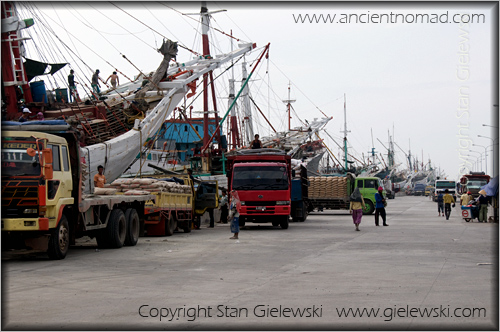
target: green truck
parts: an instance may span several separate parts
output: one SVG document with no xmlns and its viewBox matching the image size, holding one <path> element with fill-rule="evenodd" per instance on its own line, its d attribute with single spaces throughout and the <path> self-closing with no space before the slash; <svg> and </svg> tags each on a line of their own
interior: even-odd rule
<svg viewBox="0 0 500 332">
<path fill-rule="evenodd" d="M 375 195 L 378 191 L 378 187 L 383 187 L 380 179 L 376 177 L 357 177 L 353 174 L 349 173 L 343 176 L 323 176 L 309 177 L 307 195 L 305 199 L 308 212 L 312 212 L 315 208 L 320 211 L 325 209 L 336 210 L 348 210 L 350 205 L 350 196 L 356 187 L 359 187 L 361 193 L 364 199 L 365 205 L 364 214 L 371 214 L 374 212 L 376 203 L 375 199 Z M 383 193 L 385 198 L 385 189 Z"/>
</svg>

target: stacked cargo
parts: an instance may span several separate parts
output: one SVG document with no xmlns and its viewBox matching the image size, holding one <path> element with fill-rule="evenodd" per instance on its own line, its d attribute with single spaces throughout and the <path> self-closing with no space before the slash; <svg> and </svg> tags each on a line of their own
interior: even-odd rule
<svg viewBox="0 0 500 332">
<path fill-rule="evenodd" d="M 122 192 L 126 195 L 136 195 L 142 193 L 150 194 L 148 193 L 166 192 L 170 193 L 191 194 L 191 186 L 187 185 L 182 185 L 178 183 L 174 182 L 151 179 L 135 178 L 137 179 L 126 179 L 120 178 L 107 185 L 106 185 L 104 189 L 115 189 L 119 192 Z"/>
<path fill-rule="evenodd" d="M 347 177 L 309 177 L 310 184 L 309 189 L 309 198 L 339 198 L 347 196 Z"/>
</svg>

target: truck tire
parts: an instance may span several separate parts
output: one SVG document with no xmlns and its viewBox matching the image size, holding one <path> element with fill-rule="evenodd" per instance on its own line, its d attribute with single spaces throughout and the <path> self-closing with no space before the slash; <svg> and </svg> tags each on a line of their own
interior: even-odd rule
<svg viewBox="0 0 500 332">
<path fill-rule="evenodd" d="M 289 224 L 289 220 L 288 216 L 284 216 L 281 221 L 280 224 L 281 228 L 284 229 L 288 229 Z"/>
<path fill-rule="evenodd" d="M 125 217 L 127 225 L 127 230 L 126 234 L 125 245 L 130 246 L 135 246 L 138 241 L 140 233 L 140 221 L 138 213 L 135 209 L 130 208 L 125 211 Z"/>
<path fill-rule="evenodd" d="M 366 200 L 365 203 L 365 209 L 363 209 L 363 213 L 364 215 L 368 215 L 373 214 L 374 210 L 374 206 L 372 202 L 370 200 Z"/>
<path fill-rule="evenodd" d="M 125 215 L 122 210 L 118 209 L 113 209 L 105 232 L 107 240 L 106 242 L 110 248 L 121 248 L 124 244 L 126 238 L 127 230 L 127 224 L 126 220 Z"/>
<path fill-rule="evenodd" d="M 278 221 L 272 221 L 272 225 L 275 227 L 279 226 L 280 224 L 280 222 Z"/>
<path fill-rule="evenodd" d="M 174 217 L 173 214 L 170 214 L 170 216 L 167 221 L 165 227 L 165 234 L 166 236 L 170 236 L 174 234 L 174 232 L 177 227 L 177 221 Z"/>
<path fill-rule="evenodd" d="M 57 260 L 64 259 L 69 249 L 70 238 L 69 227 L 68 221 L 63 214 L 61 218 L 58 225 L 55 230 L 51 233 L 48 245 L 47 253 L 50 259 L 55 259 Z"/>
</svg>

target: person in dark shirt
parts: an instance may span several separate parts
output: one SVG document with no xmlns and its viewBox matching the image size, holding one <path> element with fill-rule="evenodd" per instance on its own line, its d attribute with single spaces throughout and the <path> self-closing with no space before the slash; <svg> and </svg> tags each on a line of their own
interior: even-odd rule
<svg viewBox="0 0 500 332">
<path fill-rule="evenodd" d="M 382 187 L 378 187 L 378 191 L 375 195 L 376 204 L 375 209 L 375 225 L 379 227 L 379 214 L 382 218 L 383 224 L 383 226 L 389 226 L 386 222 L 385 200 L 385 199 L 383 195 L 383 189 Z"/>
<path fill-rule="evenodd" d="M 20 122 L 24 122 L 28 121 L 29 114 L 31 114 L 31 112 L 28 108 L 24 108 L 23 111 L 23 113 L 21 117 L 20 117 L 18 121 Z"/>
<path fill-rule="evenodd" d="M 100 71 L 97 69 L 93 75 L 93 77 L 92 75 L 91 85 L 93 89 L 93 97 L 95 98 L 100 94 L 100 90 L 99 75 Z"/>
<path fill-rule="evenodd" d="M 72 102 L 79 99 L 77 90 L 76 89 L 76 84 L 78 84 L 78 82 L 75 82 L 74 79 L 74 70 L 70 70 L 70 74 L 68 76 L 68 83 L 70 95 L 70 102 Z"/>
<path fill-rule="evenodd" d="M 262 143 L 259 139 L 259 135 L 255 133 L 254 140 L 250 143 L 251 149 L 257 149 L 262 148 Z"/>
<path fill-rule="evenodd" d="M 441 212 L 443 217 L 445 216 L 444 209 L 444 204 L 443 193 L 441 192 L 439 192 L 437 198 L 438 212 L 438 216 L 441 216 Z"/>
<path fill-rule="evenodd" d="M 489 200 L 486 194 L 485 190 L 481 190 L 479 191 L 480 195 L 477 200 L 479 203 L 479 219 L 478 217 L 479 222 L 487 222 L 488 218 L 487 220 L 488 208 Z"/>
</svg>

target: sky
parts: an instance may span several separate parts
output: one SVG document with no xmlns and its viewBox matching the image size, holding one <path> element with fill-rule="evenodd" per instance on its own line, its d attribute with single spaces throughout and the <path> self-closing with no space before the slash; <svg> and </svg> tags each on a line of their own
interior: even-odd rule
<svg viewBox="0 0 500 332">
<path fill-rule="evenodd" d="M 396 143 L 396 161 L 406 167 L 405 153 L 410 152 L 425 164 L 429 163 L 444 172 L 448 179 L 458 179 L 461 174 L 480 169 L 479 161 L 482 157 L 482 170 L 486 171 L 484 156 L 486 147 L 487 172 L 493 174 L 493 143 L 498 144 L 498 103 L 497 68 L 498 23 L 496 3 L 374 3 L 296 2 L 292 3 L 208 2 L 209 11 L 227 10 L 212 14 L 212 26 L 239 39 L 232 43 L 247 42 L 257 43 L 257 49 L 245 59 L 251 65 L 266 44 L 270 43 L 269 57 L 258 66 L 250 83 L 251 93 L 258 105 L 280 131 L 287 127 L 286 107 L 282 100 L 288 99 L 288 85 L 293 103 L 292 127 L 300 125 L 299 120 L 323 117 L 323 113 L 333 117 L 325 129 L 338 143 L 342 142 L 345 119 L 350 153 L 365 159 L 373 146 L 378 153 L 386 153 L 386 148 L 390 134 Z M 43 47 L 55 43 L 45 34 L 31 32 L 33 40 L 26 43 L 28 58 L 41 59 L 43 53 L 51 53 L 43 60 L 70 63 L 50 84 L 62 86 L 70 68 L 75 69 L 77 81 L 90 81 L 92 71 L 99 68 L 104 79 L 116 68 L 122 82 L 138 73 L 136 67 L 145 71 L 154 71 L 161 61 L 161 55 L 155 51 L 166 37 L 182 45 L 177 58 L 179 62 L 190 60 L 194 55 L 182 47 L 201 52 L 199 15 L 181 15 L 199 13 L 201 2 L 157 2 L 33 2 L 28 5 L 17 3 L 21 18 L 34 17 L 36 27 L 50 27 L 65 46 Z M 231 49 L 231 38 L 217 31 L 211 31 L 211 54 L 227 52 Z M 218 109 L 227 108 L 227 82 L 220 80 L 217 84 Z M 263 136 L 271 133 L 264 120 L 255 115 L 254 130 Z M 340 151 L 325 133 L 325 141 L 337 156 Z M 235 79 L 242 78 L 239 64 L 234 71 Z M 344 120 L 344 95 L 347 116 Z M 121 55 L 126 56 L 134 65 L 126 61 Z"/>
</svg>

